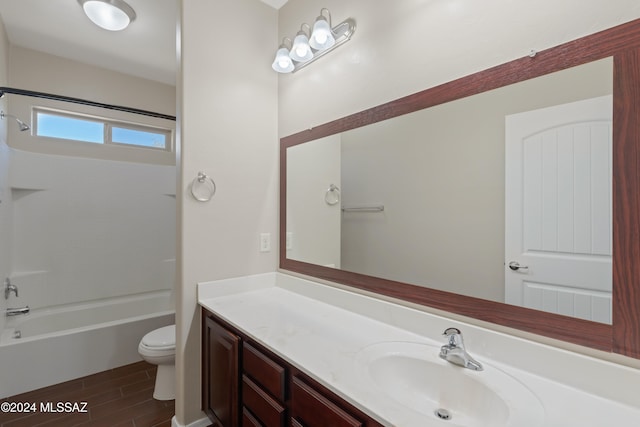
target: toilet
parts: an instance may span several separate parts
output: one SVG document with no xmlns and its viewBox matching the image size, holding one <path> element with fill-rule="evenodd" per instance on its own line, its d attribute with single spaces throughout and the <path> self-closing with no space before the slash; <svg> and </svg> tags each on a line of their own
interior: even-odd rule
<svg viewBox="0 0 640 427">
<path fill-rule="evenodd" d="M 141 357 L 150 364 L 158 365 L 153 396 L 156 400 L 175 400 L 175 325 L 171 325 L 156 329 L 144 335 L 139 344 L 138 350 Z"/>
</svg>

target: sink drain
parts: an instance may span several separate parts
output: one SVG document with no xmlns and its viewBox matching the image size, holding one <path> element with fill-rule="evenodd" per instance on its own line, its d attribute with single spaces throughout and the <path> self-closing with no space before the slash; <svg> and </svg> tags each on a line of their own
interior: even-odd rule
<svg viewBox="0 0 640 427">
<path fill-rule="evenodd" d="M 450 420 L 452 417 L 451 413 L 448 410 L 440 408 L 435 411 L 435 415 L 440 419 L 445 420 Z"/>
</svg>

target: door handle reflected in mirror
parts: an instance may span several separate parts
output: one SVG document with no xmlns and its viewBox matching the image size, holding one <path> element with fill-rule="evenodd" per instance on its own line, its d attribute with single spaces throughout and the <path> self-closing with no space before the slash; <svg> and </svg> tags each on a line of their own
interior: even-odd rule
<svg viewBox="0 0 640 427">
<path fill-rule="evenodd" d="M 508 265 L 511 270 L 516 271 L 524 270 L 528 270 L 528 266 L 524 266 L 520 265 L 517 261 L 511 261 Z"/>
</svg>

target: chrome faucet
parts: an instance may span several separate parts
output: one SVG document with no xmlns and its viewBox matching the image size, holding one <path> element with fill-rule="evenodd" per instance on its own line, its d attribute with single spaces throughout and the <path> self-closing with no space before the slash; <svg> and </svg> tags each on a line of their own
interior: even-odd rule
<svg viewBox="0 0 640 427">
<path fill-rule="evenodd" d="M 478 362 L 466 352 L 461 331 L 456 328 L 449 328 L 444 331 L 443 335 L 448 338 L 448 343 L 442 346 L 440 352 L 439 356 L 443 359 L 453 364 L 477 371 L 483 370 L 482 364 Z"/>
<path fill-rule="evenodd" d="M 28 314 L 30 311 L 29 305 L 24 307 L 18 308 L 7 308 L 6 312 L 6 316 L 12 316 Z"/>
<path fill-rule="evenodd" d="M 18 297 L 18 290 L 16 286 L 12 284 L 11 283 L 9 278 L 6 278 L 4 283 L 5 287 L 4 291 L 5 295 L 5 299 L 9 298 L 11 292 L 14 292 L 15 296 Z"/>
</svg>

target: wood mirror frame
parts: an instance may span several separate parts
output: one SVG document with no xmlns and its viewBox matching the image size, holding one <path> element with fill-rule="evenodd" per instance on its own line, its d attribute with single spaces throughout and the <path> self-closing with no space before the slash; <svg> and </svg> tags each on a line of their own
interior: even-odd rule
<svg viewBox="0 0 640 427">
<path fill-rule="evenodd" d="M 280 268 L 449 312 L 601 350 L 640 359 L 640 194 L 640 23 L 639 19 L 539 52 L 535 56 L 518 59 L 351 115 L 283 138 L 280 147 Z M 602 59 L 612 56 L 614 65 L 613 76 L 613 229 L 612 325 L 603 324 L 413 285 L 293 260 L 286 258 L 287 148 L 338 133 L 558 71 Z"/>
</svg>

